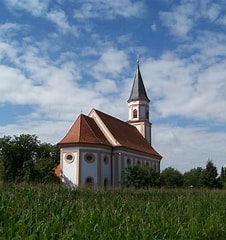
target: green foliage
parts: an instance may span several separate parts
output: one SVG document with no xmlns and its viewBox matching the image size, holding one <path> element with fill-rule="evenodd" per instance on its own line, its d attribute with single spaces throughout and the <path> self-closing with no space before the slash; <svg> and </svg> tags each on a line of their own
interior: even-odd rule
<svg viewBox="0 0 226 240">
<path fill-rule="evenodd" d="M 211 160 L 208 160 L 206 166 L 206 168 L 202 171 L 201 178 L 201 182 L 202 186 L 210 188 L 222 188 L 223 186 L 222 181 L 221 183 L 220 178 L 218 178 L 217 168 L 216 168 Z"/>
<path fill-rule="evenodd" d="M 161 239 L 194 240 L 203 239 L 207 240 L 218 239 L 225 239 L 226 233 L 226 222 L 225 213 L 226 191 L 196 190 L 137 190 L 123 189 L 98 190 L 82 189 L 72 190 L 55 185 L 49 185 L 7 184 L 0 186 L 0 198 L 1 202 L 0 213 L 0 239 L 47 239 L 51 240 L 56 239 L 62 240 L 75 239 L 107 239 L 111 240 L 132 239 L 146 240 L 153 239 Z"/>
<path fill-rule="evenodd" d="M 25 181 L 30 182 L 34 180 L 35 179 L 35 175 L 34 162 L 33 160 L 27 160 L 29 161 L 25 161 L 23 165 L 22 172 L 22 180 Z"/>
<path fill-rule="evenodd" d="M 40 143 L 36 135 L 22 134 L 19 136 L 10 137 L 12 136 L 6 136 L 0 139 L 0 165 L 1 179 L 4 181 L 35 181 L 39 180 L 43 181 L 43 179 L 52 178 L 53 173 L 52 170 L 59 160 L 57 159 L 59 154 L 58 149 L 50 144 L 44 143 Z"/>
<path fill-rule="evenodd" d="M 161 172 L 160 179 L 160 181 L 162 186 L 171 187 L 182 187 L 183 185 L 183 174 L 181 173 L 177 170 L 171 167 L 169 167 L 165 169 Z"/>
<path fill-rule="evenodd" d="M 19 136 L 14 136 L 13 138 L 9 136 L 4 137 L 0 139 L 0 158 L 2 162 L 2 168 L 3 166 L 2 174 L 3 180 L 4 180 L 8 181 L 21 179 L 23 174 L 23 167 L 25 162 L 28 161 L 34 160 L 35 156 L 35 152 L 36 152 L 39 141 L 38 141 L 36 136 L 34 135 L 28 135 L 22 134 L 18 137 Z"/>
<path fill-rule="evenodd" d="M 36 181 L 44 183 L 46 183 L 60 180 L 55 176 L 54 172 L 54 168 L 56 165 L 52 158 L 41 158 L 36 161 L 34 165 L 36 177 Z"/>
<path fill-rule="evenodd" d="M 124 170 L 124 183 L 127 187 L 131 187 L 132 186 L 136 188 L 145 188 L 154 187 L 158 185 L 159 181 L 159 173 L 154 169 L 147 166 L 142 167 L 138 166 L 131 166 Z"/>
<path fill-rule="evenodd" d="M 194 168 L 189 171 L 184 173 L 184 186 L 187 187 L 201 187 L 201 177 L 203 169 L 200 167 L 196 168 Z"/>
<path fill-rule="evenodd" d="M 49 143 L 40 143 L 38 146 L 36 154 L 36 158 L 41 159 L 53 159 L 53 162 L 57 164 L 59 163 L 59 159 L 60 159 L 59 155 L 59 151 L 56 145 L 53 145 Z"/>
</svg>

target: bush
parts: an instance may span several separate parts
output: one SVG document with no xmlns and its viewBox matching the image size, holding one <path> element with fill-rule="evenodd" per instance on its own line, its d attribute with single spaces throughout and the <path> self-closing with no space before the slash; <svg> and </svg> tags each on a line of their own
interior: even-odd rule
<svg viewBox="0 0 226 240">
<path fill-rule="evenodd" d="M 183 174 L 181 173 L 177 170 L 171 167 L 167 167 L 169 168 L 164 169 L 160 175 L 160 178 L 161 186 L 172 187 L 182 187 L 183 185 Z"/>
<path fill-rule="evenodd" d="M 128 186 L 127 187 L 144 188 L 154 187 L 159 185 L 159 173 L 154 170 L 153 168 L 146 166 L 141 167 L 139 166 L 131 166 L 124 170 L 124 185 Z"/>
</svg>

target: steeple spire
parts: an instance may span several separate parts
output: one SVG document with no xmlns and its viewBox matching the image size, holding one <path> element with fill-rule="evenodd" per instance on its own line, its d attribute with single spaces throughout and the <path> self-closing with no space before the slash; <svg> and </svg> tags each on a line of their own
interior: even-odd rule
<svg viewBox="0 0 226 240">
<path fill-rule="evenodd" d="M 144 100 L 150 102 L 149 97 L 148 99 L 147 95 L 142 78 L 140 71 L 139 64 L 139 56 L 137 56 L 137 69 L 135 75 L 131 92 L 130 96 L 128 100 L 128 103 L 132 101 L 139 100 Z"/>
<path fill-rule="evenodd" d="M 151 125 L 149 113 L 149 105 L 150 101 L 147 95 L 142 78 L 140 71 L 139 64 L 139 56 L 137 56 L 137 68 L 134 79 L 132 88 L 129 99 L 128 98 L 129 116 L 128 123 L 136 127 L 143 137 L 151 144 Z"/>
</svg>

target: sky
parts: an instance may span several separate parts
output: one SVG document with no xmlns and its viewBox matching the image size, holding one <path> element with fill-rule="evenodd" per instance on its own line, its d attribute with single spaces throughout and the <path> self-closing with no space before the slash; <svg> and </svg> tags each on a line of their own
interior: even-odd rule
<svg viewBox="0 0 226 240">
<path fill-rule="evenodd" d="M 152 124 L 152 145 L 162 155 L 161 170 L 171 166 L 182 172 L 198 167 L 205 167 L 207 161 L 211 159 L 219 171 L 226 161 L 226 0 L 69 0 L 0 0 L 0 137 L 7 135 L 36 134 L 40 141 L 55 144 L 62 139 L 80 113 L 87 114 L 94 108 L 126 121 L 128 120 L 128 101 L 137 65 L 136 61 L 139 54 L 140 69 L 150 102 L 150 116 Z"/>
</svg>

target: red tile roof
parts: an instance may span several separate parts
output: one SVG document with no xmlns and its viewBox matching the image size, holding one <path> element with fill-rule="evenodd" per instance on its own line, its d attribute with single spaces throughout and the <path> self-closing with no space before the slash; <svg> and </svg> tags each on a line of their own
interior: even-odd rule
<svg viewBox="0 0 226 240">
<path fill-rule="evenodd" d="M 104 135 L 99 128 L 96 123 L 93 119 L 85 115 L 81 114 L 74 123 L 63 139 L 58 143 L 59 145 L 64 144 L 82 143 L 101 144 L 107 145 L 111 146 L 111 145 L 105 137 Z"/>
<path fill-rule="evenodd" d="M 109 115 L 95 109 L 95 111 L 100 118 L 114 137 L 121 145 L 123 147 L 153 155 L 159 159 L 163 158 L 162 157 L 147 141 L 139 132 L 135 127 L 127 123 Z"/>
<path fill-rule="evenodd" d="M 113 136 L 120 144 L 115 147 L 123 147 L 143 153 L 149 154 L 159 159 L 163 158 L 147 141 L 139 132 L 135 127 L 127 123 L 100 111 L 93 109 L 96 113 L 103 122 L 105 126 L 106 126 Z M 98 126 L 93 118 L 85 115 L 81 114 L 74 123 L 66 135 L 58 144 L 59 145 L 79 143 L 95 144 L 99 144 L 103 145 L 112 146 L 104 135 L 101 130 Z"/>
<path fill-rule="evenodd" d="M 54 171 L 55 175 L 59 178 L 61 178 L 61 168 L 59 163 L 54 169 Z"/>
</svg>

